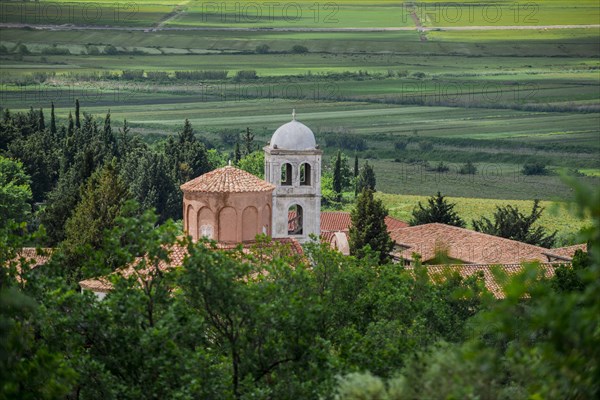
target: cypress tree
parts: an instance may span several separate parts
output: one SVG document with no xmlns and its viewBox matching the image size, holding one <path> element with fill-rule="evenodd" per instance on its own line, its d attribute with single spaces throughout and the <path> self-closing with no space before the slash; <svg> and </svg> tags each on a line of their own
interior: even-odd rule
<svg viewBox="0 0 600 400">
<path fill-rule="evenodd" d="M 80 100 L 76 99 L 75 106 L 75 126 L 78 130 L 79 129 L 81 128 L 80 117 L 80 106 L 79 101 Z"/>
<path fill-rule="evenodd" d="M 338 149 L 338 151 L 334 167 L 333 178 L 333 189 L 336 194 L 337 200 L 340 201 L 343 187 L 341 166 L 342 162 L 341 157 L 341 153 Z"/>
<path fill-rule="evenodd" d="M 46 126 L 45 125 L 45 120 L 43 110 L 44 109 L 40 108 L 39 113 L 39 119 L 38 126 L 38 130 L 42 131 L 45 130 Z"/>
<path fill-rule="evenodd" d="M 364 189 L 358 197 L 356 207 L 352 210 L 351 215 L 352 224 L 349 231 L 349 241 L 351 254 L 359 258 L 363 258 L 366 254 L 364 247 L 368 245 L 377 255 L 380 263 L 383 264 L 389 260 L 394 243 L 390 237 L 385 222 L 385 218 L 388 214 L 387 210 L 380 199 L 374 199 L 372 190 L 368 189 Z"/>
<path fill-rule="evenodd" d="M 251 154 L 254 150 L 254 136 L 255 136 L 251 131 L 249 127 L 247 127 L 245 132 L 242 138 L 243 139 L 245 156 Z"/>
<path fill-rule="evenodd" d="M 239 141 L 236 141 L 234 149 L 234 163 L 237 165 L 241 159 L 242 158 L 240 148 Z"/>
<path fill-rule="evenodd" d="M 55 113 L 55 107 L 53 101 L 51 104 L 51 115 L 50 128 L 50 132 L 54 135 L 56 135 L 57 131 Z"/>
<path fill-rule="evenodd" d="M 69 112 L 68 122 L 67 135 L 67 136 L 72 137 L 74 133 L 74 124 L 73 117 L 71 112 Z"/>
<path fill-rule="evenodd" d="M 376 179 L 374 171 L 371 165 L 369 165 L 367 161 L 365 164 L 359 174 L 356 185 L 356 189 L 355 194 L 361 193 L 365 189 L 369 189 L 375 192 L 376 183 Z"/>
<path fill-rule="evenodd" d="M 358 155 L 355 155 L 354 166 L 354 176 L 355 178 L 358 177 L 359 173 L 359 164 Z"/>
</svg>

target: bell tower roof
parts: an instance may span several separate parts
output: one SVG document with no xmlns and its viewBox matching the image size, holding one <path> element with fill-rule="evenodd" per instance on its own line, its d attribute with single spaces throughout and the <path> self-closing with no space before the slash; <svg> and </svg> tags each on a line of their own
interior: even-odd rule
<svg viewBox="0 0 600 400">
<path fill-rule="evenodd" d="M 272 149 L 291 150 L 298 150 L 302 151 L 309 150 L 313 150 L 317 148 L 317 146 L 314 134 L 310 128 L 296 120 L 296 113 L 293 109 L 291 121 L 279 127 L 274 133 L 271 139 L 269 147 Z"/>
</svg>

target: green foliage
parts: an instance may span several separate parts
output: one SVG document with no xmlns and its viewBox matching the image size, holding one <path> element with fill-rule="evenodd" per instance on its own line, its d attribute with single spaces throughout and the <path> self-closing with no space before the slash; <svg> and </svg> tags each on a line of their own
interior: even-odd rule
<svg viewBox="0 0 600 400">
<path fill-rule="evenodd" d="M 475 175 L 477 172 L 477 167 L 470 161 L 469 161 L 463 165 L 459 170 L 459 173 L 465 175 Z"/>
<path fill-rule="evenodd" d="M 254 152 L 255 150 L 256 144 L 255 146 L 254 139 L 255 135 L 251 131 L 249 127 L 247 127 L 241 138 L 242 139 L 243 147 L 243 153 L 244 155 L 248 155 Z"/>
<path fill-rule="evenodd" d="M 541 216 L 544 210 L 539 204 L 539 199 L 534 200 L 532 209 L 530 215 L 525 215 L 519 211 L 519 209 L 510 205 L 503 207 L 496 207 L 493 218 L 493 222 L 486 217 L 472 221 L 473 228 L 477 231 L 523 242 L 548 248 L 552 247 L 555 241 L 557 231 L 547 235 L 545 228 L 538 226 L 534 226 Z"/>
<path fill-rule="evenodd" d="M 239 161 L 237 166 L 241 169 L 246 171 L 262 179 L 264 176 L 264 152 L 260 149 L 245 156 Z"/>
<path fill-rule="evenodd" d="M 360 193 L 365 190 L 370 190 L 375 191 L 376 187 L 376 179 L 374 171 L 372 166 L 366 160 L 365 164 L 361 170 L 356 182 L 356 186 L 355 193 Z"/>
<path fill-rule="evenodd" d="M 306 46 L 300 45 L 294 45 L 291 50 L 292 50 L 292 53 L 299 54 L 304 54 L 309 52 L 308 48 Z"/>
<path fill-rule="evenodd" d="M 523 165 L 523 167 L 521 171 L 523 175 L 547 175 L 549 172 L 545 165 L 541 163 L 537 162 L 535 163 L 530 163 Z"/>
<path fill-rule="evenodd" d="M 24 170 L 23 165 L 20 161 L 10 159 L 0 156 L 0 229 L 5 228 L 9 221 L 20 222 L 26 221 L 30 213 L 31 209 L 29 202 L 31 201 L 32 195 L 30 184 L 30 180 Z"/>
<path fill-rule="evenodd" d="M 265 54 L 269 53 L 270 49 L 271 48 L 267 45 L 265 44 L 261 44 L 257 46 L 256 45 L 255 52 L 258 54 Z"/>
<path fill-rule="evenodd" d="M 368 254 L 364 247 L 368 246 L 376 255 L 377 260 L 381 263 L 385 263 L 389 259 L 391 251 L 393 247 L 393 242 L 390 237 L 385 222 L 385 217 L 389 214 L 380 199 L 373 199 L 373 191 L 369 189 L 363 189 L 357 200 L 356 206 L 351 213 L 352 225 L 349 232 L 349 241 L 351 254 L 355 255 L 360 258 L 364 257 Z"/>
<path fill-rule="evenodd" d="M 172 173 L 179 185 L 184 183 L 211 170 L 211 166 L 208 161 L 205 145 L 196 139 L 190 122 L 186 118 L 183 129 L 179 133 L 176 138 L 170 136 L 165 147 L 165 154 L 171 166 Z"/>
<path fill-rule="evenodd" d="M 338 201 L 341 199 L 341 195 L 343 187 L 342 178 L 342 166 L 341 153 L 342 152 L 338 151 L 335 160 L 333 171 L 333 189 L 336 194 Z"/>
<path fill-rule="evenodd" d="M 455 204 L 449 203 L 439 191 L 436 196 L 433 196 L 428 199 L 428 206 L 424 207 L 420 201 L 412 213 L 412 218 L 410 222 L 412 226 L 430 223 L 441 223 L 454 226 L 465 227 L 465 223 L 454 210 Z"/>
</svg>

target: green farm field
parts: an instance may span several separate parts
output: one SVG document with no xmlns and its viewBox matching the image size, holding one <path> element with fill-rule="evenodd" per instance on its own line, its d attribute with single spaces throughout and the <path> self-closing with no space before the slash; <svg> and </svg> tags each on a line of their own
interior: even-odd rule
<svg viewBox="0 0 600 400">
<path fill-rule="evenodd" d="M 222 135 L 251 127 L 260 143 L 267 143 L 274 129 L 288 120 L 294 107 L 300 120 L 313 129 L 328 161 L 341 145 L 345 154 L 374 164 L 379 190 L 392 196 L 384 199 L 394 215 L 406 219 L 416 200 L 440 191 L 457 198 L 468 219 L 480 198 L 491 211 L 498 201 L 526 201 L 534 198 L 562 202 L 572 198 L 559 174 L 577 174 L 588 185 L 600 185 L 600 9 L 596 1 L 505 1 L 445 3 L 432 1 L 415 2 L 344 0 L 332 3 L 304 1 L 278 6 L 262 1 L 252 3 L 148 0 L 135 2 L 135 8 L 107 0 L 93 3 L 82 1 L 39 1 L 37 18 L 35 8 L 24 21 L 16 2 L 3 3 L 0 25 L 0 106 L 15 111 L 49 107 L 54 101 L 58 118 L 63 122 L 79 98 L 84 110 L 101 118 L 110 109 L 114 126 L 119 127 L 126 118 L 133 131 L 149 142 L 157 142 L 181 128 L 184 119 L 189 118 L 199 136 L 226 154 L 232 150 Z M 545 163 L 550 173 L 544 176 L 523 176 L 520 171 L 524 163 Z M 182 71 L 226 71 L 226 77 L 205 79 L 181 78 Z M 548 221 L 551 226 L 572 234 L 578 226 L 565 214 L 559 214 L 568 225 Z M 478 175 L 466 177 L 456 172 L 468 160 L 478 165 Z M 364 143 L 360 149 L 345 146 L 336 137 Z M 442 161 L 451 171 L 441 174 L 430 170 Z M 71 12 L 57 16 L 50 5 L 59 4 Z M 236 78 L 239 71 L 255 71 L 256 78 Z"/>
</svg>

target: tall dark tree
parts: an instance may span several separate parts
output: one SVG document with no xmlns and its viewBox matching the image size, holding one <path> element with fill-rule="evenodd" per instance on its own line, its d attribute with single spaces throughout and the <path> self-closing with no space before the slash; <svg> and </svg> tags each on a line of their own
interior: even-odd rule
<svg viewBox="0 0 600 400">
<path fill-rule="evenodd" d="M 356 207 L 352 210 L 351 215 L 352 224 L 349 233 L 349 241 L 351 254 L 361 258 L 365 256 L 365 246 L 369 246 L 377 255 L 381 265 L 390 259 L 390 253 L 393 249 L 394 243 L 390 237 L 385 222 L 385 218 L 388 214 L 387 210 L 380 199 L 374 199 L 373 191 L 369 189 L 364 189 L 358 197 Z"/>
<path fill-rule="evenodd" d="M 109 110 L 105 117 L 103 131 L 103 141 L 106 148 L 107 154 L 109 156 L 117 156 L 117 146 L 116 139 L 113 133 L 111 125 L 111 115 Z"/>
<path fill-rule="evenodd" d="M 45 122 L 44 113 L 42 108 L 40 108 L 39 113 L 39 119 L 38 126 L 38 130 L 42 130 L 46 129 Z"/>
<path fill-rule="evenodd" d="M 54 102 L 52 102 L 51 105 L 51 115 L 50 128 L 50 132 L 54 135 L 58 134 L 57 133 L 57 130 L 55 113 L 55 109 Z"/>
<path fill-rule="evenodd" d="M 234 149 L 234 163 L 237 165 L 241 159 L 242 157 L 240 149 L 239 141 L 236 141 Z"/>
<path fill-rule="evenodd" d="M 553 246 L 556 238 L 557 230 L 550 234 L 546 234 L 546 229 L 541 226 L 534 226 L 541 216 L 544 210 L 540 205 L 538 199 L 535 198 L 532 209 L 529 215 L 525 215 L 519 211 L 518 207 L 514 207 L 510 205 L 503 207 L 497 206 L 493 216 L 493 222 L 485 216 L 478 220 L 473 220 L 472 224 L 475 230 L 481 232 L 523 242 L 548 248 Z"/>
<path fill-rule="evenodd" d="M 343 180 L 342 173 L 342 167 L 341 152 L 338 150 L 334 166 L 333 177 L 333 189 L 336 194 L 338 201 L 342 200 L 341 199 L 343 187 L 342 178 Z"/>
<path fill-rule="evenodd" d="M 359 163 L 358 156 L 356 153 L 354 161 L 354 176 L 356 179 L 359 175 Z"/>
<path fill-rule="evenodd" d="M 74 135 L 74 124 L 73 117 L 71 112 L 69 112 L 68 121 L 67 135 L 71 137 Z"/>
<path fill-rule="evenodd" d="M 77 129 L 81 128 L 80 113 L 80 108 L 79 99 L 76 99 L 75 104 L 75 126 Z"/>
<path fill-rule="evenodd" d="M 192 126 L 188 119 L 186 119 L 183 128 L 176 137 L 169 137 L 165 149 L 165 154 L 170 163 L 175 179 L 179 185 L 211 170 L 205 145 L 195 138 Z"/>
<path fill-rule="evenodd" d="M 371 165 L 368 164 L 368 161 L 366 161 L 365 164 L 361 170 L 356 183 L 356 187 L 355 194 L 361 193 L 363 190 L 368 189 L 375 191 L 376 189 L 376 179 L 374 171 Z"/>
<path fill-rule="evenodd" d="M 243 143 L 243 149 L 244 155 L 248 155 L 252 153 L 253 152 L 255 147 L 254 140 L 255 135 L 252 133 L 249 127 L 247 127 L 242 137 Z"/>
<path fill-rule="evenodd" d="M 412 226 L 430 223 L 440 223 L 460 227 L 464 227 L 465 223 L 454 210 L 456 204 L 447 202 L 447 200 L 439 191 L 436 196 L 432 196 L 427 200 L 428 204 L 426 208 L 419 202 L 417 208 L 416 206 L 412 213 L 412 218 L 410 222 Z"/>
</svg>

